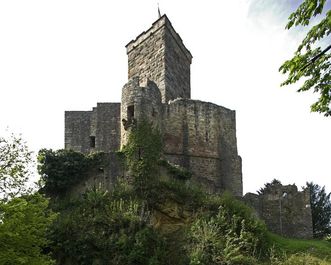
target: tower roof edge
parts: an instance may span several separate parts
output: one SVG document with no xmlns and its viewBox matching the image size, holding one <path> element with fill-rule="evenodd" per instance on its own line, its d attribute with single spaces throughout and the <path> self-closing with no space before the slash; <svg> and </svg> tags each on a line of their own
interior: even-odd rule
<svg viewBox="0 0 331 265">
<path fill-rule="evenodd" d="M 189 61 L 191 61 L 193 57 L 189 50 L 186 48 L 180 36 L 175 30 L 166 14 L 164 14 L 158 19 L 154 22 L 153 22 L 151 27 L 146 31 L 144 31 L 140 34 L 134 39 L 132 40 L 125 46 L 127 50 L 127 55 L 141 43 L 161 28 L 163 27 L 167 27 L 167 29 L 171 32 L 173 37 L 177 42 L 179 46 L 181 46 Z"/>
</svg>

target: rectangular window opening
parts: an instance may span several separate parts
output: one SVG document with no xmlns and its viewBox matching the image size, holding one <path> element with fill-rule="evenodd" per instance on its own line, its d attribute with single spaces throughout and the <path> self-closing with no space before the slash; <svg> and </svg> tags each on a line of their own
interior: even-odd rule
<svg viewBox="0 0 331 265">
<path fill-rule="evenodd" d="M 128 121 L 129 121 L 134 118 L 134 105 L 131 105 L 127 107 L 127 117 Z"/>
<path fill-rule="evenodd" d="M 90 136 L 90 148 L 95 148 L 95 142 L 96 144 L 95 137 L 95 136 Z"/>
</svg>

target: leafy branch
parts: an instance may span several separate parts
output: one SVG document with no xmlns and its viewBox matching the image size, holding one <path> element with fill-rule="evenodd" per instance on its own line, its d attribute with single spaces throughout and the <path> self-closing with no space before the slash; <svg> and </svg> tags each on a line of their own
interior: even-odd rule
<svg viewBox="0 0 331 265">
<path fill-rule="evenodd" d="M 298 92 L 312 90 L 320 95 L 317 101 L 311 105 L 311 111 L 322 113 L 326 116 L 331 116 L 331 110 L 330 106 L 331 98 L 331 62 L 330 64 L 331 55 L 329 52 L 331 49 L 331 45 L 328 45 L 324 48 L 321 47 L 323 41 L 327 39 L 331 32 L 331 10 L 327 11 L 324 19 L 310 29 L 306 36 L 298 47 L 293 58 L 284 62 L 280 68 L 279 71 L 284 74 L 288 74 L 287 78 L 281 85 L 283 86 L 296 83 L 298 81 L 302 78 L 305 80 L 303 84 L 298 90 Z M 309 25 L 311 18 L 322 14 L 326 0 L 304 0 L 295 12 L 290 15 L 288 24 L 286 25 L 286 29 L 290 29 L 291 27 L 300 25 L 305 26 Z"/>
</svg>

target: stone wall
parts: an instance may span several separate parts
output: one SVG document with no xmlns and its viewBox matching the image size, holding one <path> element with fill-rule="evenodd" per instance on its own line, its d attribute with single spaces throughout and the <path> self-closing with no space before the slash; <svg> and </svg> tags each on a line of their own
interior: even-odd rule
<svg viewBox="0 0 331 265">
<path fill-rule="evenodd" d="M 90 150 L 90 133 L 91 121 L 92 111 L 65 111 L 65 149 L 73 149 L 74 151 L 86 153 Z"/>
<path fill-rule="evenodd" d="M 120 121 L 120 117 L 121 103 L 98 103 L 97 106 L 96 125 L 97 123 L 96 130 L 96 143 L 95 150 L 98 151 L 109 152 L 114 152 L 120 149 L 120 128 L 121 124 Z"/>
<path fill-rule="evenodd" d="M 176 99 L 165 106 L 162 121 L 163 121 L 162 130 L 164 137 L 164 151 L 170 162 L 175 163 L 192 171 L 196 180 L 203 184 L 212 192 L 219 192 L 223 190 L 228 190 L 237 196 L 242 196 L 242 184 L 241 163 L 240 158 L 237 153 L 236 143 L 235 112 L 225 108 L 211 103 L 194 100 L 184 99 Z"/>
<path fill-rule="evenodd" d="M 119 150 L 120 146 L 120 103 L 98 103 L 96 107 L 91 111 L 65 111 L 65 149 L 72 149 L 79 152 L 87 153 L 93 151 L 113 152 Z"/>
<path fill-rule="evenodd" d="M 164 102 L 178 98 L 191 98 L 190 79 L 190 65 L 192 60 L 192 56 L 188 50 L 185 47 L 180 37 L 174 30 L 169 20 L 166 20 L 166 26 L 168 30 L 165 31 L 165 84 L 166 89 L 164 93 L 165 93 L 165 98 Z"/>
<path fill-rule="evenodd" d="M 192 56 L 188 50 L 185 47 L 180 37 L 173 28 L 168 18 L 164 15 L 151 26 L 153 27 L 139 35 L 136 39 L 127 44 L 128 64 L 128 79 L 138 76 L 141 79 L 148 79 L 156 83 L 161 93 L 163 102 L 180 97 L 186 98 L 190 98 L 190 67 Z"/>
<path fill-rule="evenodd" d="M 264 193 L 259 195 L 251 193 L 246 194 L 244 197 L 244 201 L 249 205 L 255 209 L 257 215 L 260 219 L 264 220 L 269 230 L 280 235 L 297 238 L 312 238 L 313 234 L 312 225 L 312 219 L 310 203 L 310 197 L 309 190 L 298 191 L 296 185 L 287 185 L 285 186 L 281 185 L 275 185 Z"/>
<path fill-rule="evenodd" d="M 166 103 L 161 103 L 161 95 L 155 83 L 148 80 L 144 80 L 134 77 L 123 87 L 122 94 L 121 117 L 122 121 L 121 132 L 121 145 L 125 144 L 130 131 L 130 126 L 144 119 L 150 121 L 161 130 L 164 146 L 164 153 L 167 159 L 171 162 L 179 165 L 193 172 L 193 176 L 198 182 L 203 184 L 210 192 L 219 192 L 227 189 L 237 196 L 242 196 L 242 185 L 241 160 L 237 153 L 237 149 L 235 121 L 235 112 L 220 106 L 211 103 L 194 100 L 180 98 Z M 134 110 L 134 115 L 130 114 L 130 110 Z"/>
<path fill-rule="evenodd" d="M 88 173 L 88 177 L 67 191 L 67 197 L 75 197 L 83 194 L 86 190 L 96 188 L 110 191 L 113 189 L 114 185 L 119 178 L 125 177 L 125 172 L 123 163 L 121 162 L 116 153 L 112 152 L 105 154 L 105 158 L 110 163 L 103 168 L 96 168 Z"/>
</svg>

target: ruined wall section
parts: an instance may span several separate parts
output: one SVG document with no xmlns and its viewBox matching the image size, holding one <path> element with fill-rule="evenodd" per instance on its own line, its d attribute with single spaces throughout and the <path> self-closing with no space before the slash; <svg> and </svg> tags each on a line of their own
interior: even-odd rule
<svg viewBox="0 0 331 265">
<path fill-rule="evenodd" d="M 65 148 L 80 152 L 87 153 L 94 151 L 113 152 L 119 150 L 120 146 L 120 103 L 98 103 L 96 107 L 91 111 L 65 111 Z"/>
<path fill-rule="evenodd" d="M 70 188 L 67 192 L 67 196 L 72 197 L 77 197 L 79 196 L 89 189 L 97 188 L 99 189 L 111 191 L 114 187 L 116 182 L 119 178 L 125 178 L 125 169 L 123 163 L 119 158 L 117 154 L 113 152 L 105 153 L 105 159 L 111 162 L 103 168 L 96 168 L 88 172 L 88 178 L 84 179 L 76 185 Z"/>
<path fill-rule="evenodd" d="M 141 79 L 148 79 L 156 83 L 161 93 L 163 102 L 180 97 L 186 98 L 190 98 L 190 67 L 192 56 L 188 50 L 185 47 L 179 35 L 176 33 L 167 17 L 164 15 L 152 25 L 150 29 L 142 33 L 138 37 L 127 44 L 128 66 L 128 79 L 134 77 L 138 77 Z"/>
<path fill-rule="evenodd" d="M 97 105 L 96 125 L 97 123 L 95 138 L 96 142 L 95 149 L 97 151 L 110 152 L 114 152 L 120 149 L 120 115 L 121 103 L 98 103 Z"/>
<path fill-rule="evenodd" d="M 90 133 L 91 121 L 92 111 L 65 111 L 65 149 L 71 149 L 75 151 L 85 153 L 89 152 L 90 146 Z"/>
<path fill-rule="evenodd" d="M 224 108 L 211 103 L 185 99 L 178 99 L 166 104 L 163 119 L 164 151 L 167 158 L 170 162 L 175 163 L 192 171 L 196 180 L 201 183 L 211 192 L 219 192 L 223 190 L 228 190 L 237 196 L 242 196 L 242 185 L 241 164 L 237 164 L 238 158 L 236 143 L 235 128 L 233 116 L 233 111 Z M 233 165 L 224 165 L 221 159 L 226 159 L 227 163 L 233 163 Z M 224 116 L 227 116 L 227 120 L 223 121 Z M 235 145 L 233 148 L 227 144 Z M 223 150 L 227 152 L 222 154 Z"/>
<path fill-rule="evenodd" d="M 265 193 L 260 195 L 249 193 L 244 196 L 244 201 L 249 205 L 254 208 L 259 218 L 264 220 L 269 230 L 280 235 L 289 237 L 300 238 L 306 238 L 308 239 L 313 237 L 311 208 L 310 205 L 310 197 L 309 190 L 298 191 L 296 185 L 277 185 Z"/>
</svg>

